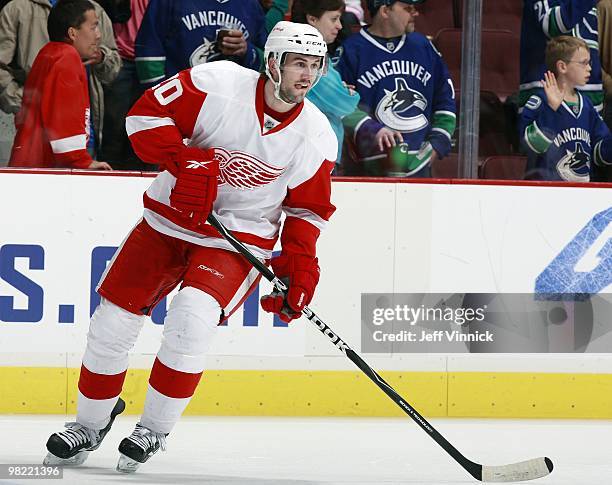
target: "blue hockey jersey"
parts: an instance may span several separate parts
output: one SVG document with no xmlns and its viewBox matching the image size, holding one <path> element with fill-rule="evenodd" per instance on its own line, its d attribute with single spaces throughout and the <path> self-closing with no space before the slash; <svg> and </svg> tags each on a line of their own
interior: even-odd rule
<svg viewBox="0 0 612 485">
<path fill-rule="evenodd" d="M 544 77 L 545 67 L 545 50 L 548 40 L 559 35 L 570 35 L 584 40 L 589 46 L 592 64 L 592 69 L 589 81 L 585 86 L 576 88 L 589 97 L 598 112 L 602 113 L 604 97 L 599 50 L 598 22 L 596 4 L 598 0 L 524 0 L 524 6 L 521 33 L 520 90 L 520 107 L 526 102 L 535 89 L 543 87 L 541 81 Z"/>
<path fill-rule="evenodd" d="M 393 150 L 390 157 L 396 165 L 393 170 L 407 176 L 417 172 L 427 165 L 432 153 L 431 148 L 435 149 L 442 158 L 451 150 L 451 140 L 456 124 L 456 108 L 453 85 L 442 57 L 427 38 L 419 33 L 404 34 L 397 43 L 376 38 L 364 27 L 361 31 L 348 38 L 338 50 L 336 67 L 345 82 L 355 86 L 361 98 L 361 109 L 369 113 L 378 123 L 364 123 L 356 128 L 356 139 L 371 138 L 384 125 L 402 133 L 404 142 Z M 357 143 L 364 161 L 384 157 L 373 143 Z"/>
<path fill-rule="evenodd" d="M 262 51 L 266 38 L 265 19 L 263 10 L 258 0 L 226 0 L 222 2 L 218 0 L 150 0 L 136 39 L 136 65 L 139 78 L 142 84 L 151 85 L 171 76 L 184 69 L 215 60 L 225 59 L 216 48 L 217 32 L 222 29 L 237 29 L 244 33 L 247 44 L 247 53 L 243 59 L 231 59 L 246 67 L 259 70 L 263 56 Z"/>
<path fill-rule="evenodd" d="M 520 126 L 523 143 L 528 152 L 527 176 L 532 179 L 547 180 L 560 180 L 574 182 L 590 182 L 591 163 L 608 166 L 612 161 L 611 151 L 612 145 L 609 129 L 594 108 L 588 97 L 578 93 L 578 104 L 572 105 L 564 101 L 555 112 L 549 105 L 544 90 L 540 89 L 529 98 L 521 115 Z"/>
</svg>

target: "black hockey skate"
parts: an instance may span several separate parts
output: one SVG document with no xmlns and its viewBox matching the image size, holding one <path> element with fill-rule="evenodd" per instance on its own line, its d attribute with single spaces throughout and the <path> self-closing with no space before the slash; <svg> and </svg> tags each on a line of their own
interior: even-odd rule
<svg viewBox="0 0 612 485">
<path fill-rule="evenodd" d="M 132 473 L 136 471 L 140 464 L 144 463 L 160 449 L 166 451 L 166 438 L 167 434 L 154 432 L 138 423 L 135 429 L 129 437 L 123 439 L 118 447 L 120 454 L 119 460 L 117 466 L 117 471 L 124 473 Z"/>
<path fill-rule="evenodd" d="M 46 445 L 48 453 L 43 462 L 46 465 L 74 466 L 82 464 L 86 459 L 90 451 L 96 450 L 110 429 L 117 415 L 121 414 L 125 408 L 125 402 L 119 397 L 117 402 L 112 410 L 109 423 L 102 430 L 95 430 L 84 426 L 76 422 L 70 422 L 65 424 L 66 430 L 52 434 L 49 438 Z"/>
</svg>

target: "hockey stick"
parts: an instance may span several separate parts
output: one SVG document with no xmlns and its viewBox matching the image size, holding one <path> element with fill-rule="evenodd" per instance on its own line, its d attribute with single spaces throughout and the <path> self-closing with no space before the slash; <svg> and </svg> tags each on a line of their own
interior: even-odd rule
<svg viewBox="0 0 612 485">
<path fill-rule="evenodd" d="M 423 417 L 406 401 L 373 369 L 317 316 L 309 307 L 305 307 L 302 314 L 308 319 L 342 352 L 431 437 L 469 473 L 477 480 L 485 482 L 509 482 L 530 480 L 540 478 L 550 474 L 553 469 L 553 463 L 548 457 L 542 457 L 507 465 L 495 466 L 487 466 L 476 463 L 468 459 L 449 442 Z M 223 237 L 240 253 L 269 281 L 281 292 L 287 291 L 287 287 L 274 273 L 249 251 L 247 247 L 241 242 L 211 214 L 206 220 L 220 232 Z"/>
</svg>

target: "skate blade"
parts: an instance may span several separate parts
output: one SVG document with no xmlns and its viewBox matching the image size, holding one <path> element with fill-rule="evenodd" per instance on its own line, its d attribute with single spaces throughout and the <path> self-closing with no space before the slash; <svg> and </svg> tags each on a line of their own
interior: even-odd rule
<svg viewBox="0 0 612 485">
<path fill-rule="evenodd" d="M 137 470 L 141 463 L 134 460 L 121 453 L 118 461 L 116 469 L 118 472 L 125 473 L 133 473 Z"/>
<path fill-rule="evenodd" d="M 74 456 L 70 458 L 64 459 L 56 456 L 49 452 L 43 460 L 43 464 L 49 466 L 77 466 L 83 464 L 89 455 L 89 451 L 81 451 Z"/>
</svg>

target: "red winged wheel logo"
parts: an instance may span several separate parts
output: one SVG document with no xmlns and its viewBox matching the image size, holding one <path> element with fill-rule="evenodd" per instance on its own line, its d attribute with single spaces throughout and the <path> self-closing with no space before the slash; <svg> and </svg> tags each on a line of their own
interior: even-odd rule
<svg viewBox="0 0 612 485">
<path fill-rule="evenodd" d="M 273 182 L 279 178 L 284 172 L 286 168 L 277 168 L 262 161 L 249 154 L 238 151 L 230 151 L 215 147 L 215 157 L 219 162 L 220 173 L 218 177 L 219 185 L 228 184 L 233 187 L 241 190 L 254 189 Z"/>
</svg>

